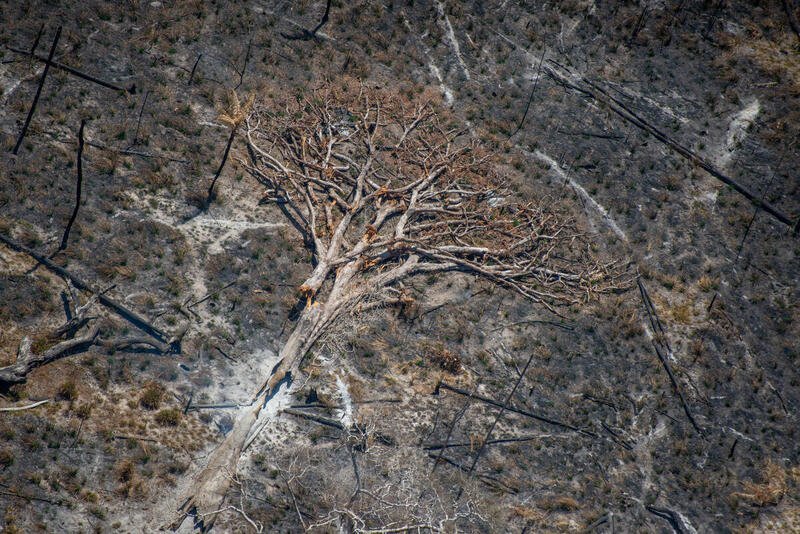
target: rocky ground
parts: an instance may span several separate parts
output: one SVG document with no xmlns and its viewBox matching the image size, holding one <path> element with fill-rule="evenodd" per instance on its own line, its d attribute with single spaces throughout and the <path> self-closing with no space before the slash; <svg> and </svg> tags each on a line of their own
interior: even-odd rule
<svg viewBox="0 0 800 534">
<path fill-rule="evenodd" d="M 299 91 L 346 75 L 402 93 L 432 90 L 474 137 L 500 153 L 500 167 L 521 197 L 561 203 L 592 238 L 596 255 L 625 262 L 640 275 L 627 291 L 552 312 L 467 275 L 421 277 L 412 282 L 413 305 L 345 317 L 316 345 L 295 382 L 268 405 L 263 427 L 243 454 L 216 531 L 336 531 L 348 509 L 356 531 L 422 524 L 469 532 L 618 531 L 670 532 L 789 531 L 800 529 L 800 451 L 797 433 L 800 242 L 790 226 L 800 218 L 800 61 L 799 6 L 793 1 L 332 2 L 328 21 L 312 39 L 301 33 L 318 25 L 326 2 L 18 2 L 0 9 L 0 159 L 0 233 L 46 257 L 55 252 L 74 206 L 78 126 L 86 118 L 83 199 L 67 248 L 51 259 L 171 335 L 184 332 L 179 351 L 94 350 L 41 367 L 23 384 L 3 391 L 2 408 L 39 406 L 0 414 L 0 523 L 5 531 L 153 531 L 169 525 L 190 478 L 263 383 L 298 315 L 298 286 L 312 269 L 301 239 L 238 162 L 247 156 L 243 143 L 235 139 L 210 207 L 202 209 L 231 131 L 219 117 L 235 93 L 243 100 Z M 0 359 L 10 364 L 22 339 L 63 323 L 64 280 L 22 253 L 0 244 Z M 120 87 L 118 91 L 51 67 L 19 154 L 11 155 L 45 65 L 10 48 L 29 51 L 43 25 L 36 53 L 46 57 L 58 26 L 64 26 L 53 60 Z M 486 444 L 481 446 L 500 408 L 457 391 L 503 402 L 532 354 L 528 369 Z M 136 327 L 97 305 L 112 337 L 138 334 Z M 704 169 L 704 164 L 753 193 L 755 203 Z M 789 225 L 756 205 L 760 199 L 789 218 Z M 371 494 L 351 499 L 357 484 Z M 362 434 L 342 431 L 355 421 Z"/>
</svg>

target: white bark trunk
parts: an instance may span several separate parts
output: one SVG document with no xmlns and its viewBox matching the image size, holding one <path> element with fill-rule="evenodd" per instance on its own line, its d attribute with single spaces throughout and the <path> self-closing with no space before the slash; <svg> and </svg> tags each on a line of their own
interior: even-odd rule
<svg viewBox="0 0 800 534">
<path fill-rule="evenodd" d="M 206 466 L 197 474 L 182 501 L 179 518 L 172 524 L 172 528 L 178 528 L 188 515 L 194 515 L 204 531 L 211 528 L 216 514 L 202 516 L 223 508 L 222 503 L 231 484 L 231 476 L 235 474 L 237 464 L 249 435 L 255 426 L 266 399 L 270 398 L 277 390 L 280 383 L 292 370 L 315 342 L 324 327 L 330 320 L 330 309 L 326 306 L 315 304 L 304 310 L 297 324 L 281 350 L 279 364 L 268 378 L 251 406 L 243 408 L 239 414 L 232 429 L 221 443 L 210 455 Z"/>
<path fill-rule="evenodd" d="M 324 331 L 352 299 L 352 283 L 361 266 L 360 260 L 354 260 L 339 269 L 326 302 L 322 303 L 309 301 L 297 324 L 281 350 L 279 363 L 260 390 L 252 405 L 243 409 L 238 416 L 231 431 L 209 457 L 207 465 L 195 477 L 191 486 L 183 499 L 178 520 L 171 527 L 177 529 L 189 514 L 199 518 L 203 530 L 211 529 L 216 514 L 209 513 L 222 509 L 223 501 L 231 483 L 231 476 L 236 472 L 236 466 L 251 432 L 255 427 L 265 400 L 271 398 L 284 378 L 298 367 L 301 360 Z M 323 267 L 317 269 L 306 283 L 314 283 L 322 272 L 330 269 Z"/>
</svg>

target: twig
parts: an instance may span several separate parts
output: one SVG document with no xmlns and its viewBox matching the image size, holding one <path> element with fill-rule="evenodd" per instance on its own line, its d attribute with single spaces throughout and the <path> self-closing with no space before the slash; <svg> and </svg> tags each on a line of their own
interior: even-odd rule
<svg viewBox="0 0 800 534">
<path fill-rule="evenodd" d="M 502 417 L 519 386 L 523 380 L 525 375 L 534 356 L 532 351 L 523 369 L 513 387 L 508 394 L 496 416 L 486 433 L 477 452 L 471 464 L 468 473 L 473 473 L 478 462 L 497 424 Z M 459 492 L 459 497 L 464 489 L 463 488 Z"/>
<path fill-rule="evenodd" d="M 190 309 L 199 304 L 215 296 L 236 283 L 236 280 L 235 280 L 212 292 L 208 293 L 200 299 L 186 306 L 189 310 Z"/>
<path fill-rule="evenodd" d="M 308 529 L 307 528 L 303 516 L 299 508 L 295 495 L 290 486 L 289 480 L 284 476 L 282 474 L 282 478 L 283 478 L 291 497 L 296 511 L 299 519 L 304 530 Z"/>
<path fill-rule="evenodd" d="M 129 149 L 120 149 L 92 141 L 86 141 L 86 144 L 92 147 L 100 149 L 114 152 L 125 155 L 129 155 L 141 157 L 147 159 L 161 159 L 172 162 L 185 164 L 190 162 L 189 160 L 174 158 L 168 156 L 164 156 L 156 154 L 150 154 Z"/>
<path fill-rule="evenodd" d="M 63 506 L 67 504 L 60 500 L 56 501 L 49 499 L 40 497 L 25 495 L 12 491 L 4 491 L 0 490 L 0 495 L 4 495 L 18 498 L 30 501 L 37 501 L 59 506 Z"/>
<path fill-rule="evenodd" d="M 456 424 L 463 416 L 466 412 L 475 393 L 476 393 L 479 382 L 477 382 L 473 388 L 471 395 L 466 397 L 466 399 L 461 409 L 455 417 L 450 425 L 445 439 L 444 446 L 440 448 L 440 451 L 434 462 L 432 473 L 435 471 L 443 454 L 444 450 L 448 445 Z"/>
<path fill-rule="evenodd" d="M 789 23 L 791 27 L 800 40 L 800 24 L 797 19 L 795 15 L 795 8 L 790 4 L 790 0 L 783 0 L 783 5 L 788 17 Z"/>
<path fill-rule="evenodd" d="M 574 331 L 574 326 L 565 323 L 553 321 L 545 320 L 524 320 L 511 323 L 506 325 L 502 325 L 493 329 L 492 332 L 493 332 L 514 326 L 526 324 L 546 324 L 550 325 L 569 331 Z"/>
<path fill-rule="evenodd" d="M 159 443 L 156 439 L 135 435 L 113 435 L 111 439 L 119 439 L 134 440 L 150 442 Z"/>
<path fill-rule="evenodd" d="M 477 474 L 476 478 L 485 484 L 503 492 L 511 494 L 518 493 L 519 490 L 504 483 L 495 477 L 483 474 Z M 466 472 L 467 468 L 452 459 L 445 456 L 440 456 L 441 461 L 454 467 L 462 471 Z M 434 459 L 438 457 L 429 452 L 428 457 Z"/>
<path fill-rule="evenodd" d="M 639 17 L 632 33 L 627 43 L 632 44 L 636 38 L 638 34 L 644 26 L 646 19 L 648 11 L 648 6 L 645 5 Z"/>
<path fill-rule="evenodd" d="M 242 85 L 244 76 L 247 68 L 250 57 L 252 44 L 252 37 L 248 43 L 242 69 L 239 73 L 240 78 L 238 82 L 234 89 L 238 89 Z"/>
<path fill-rule="evenodd" d="M 38 31 L 34 41 L 30 50 L 30 55 L 32 56 L 34 55 L 40 41 L 41 36 L 42 36 L 45 25 L 46 24 L 42 23 Z"/>
<path fill-rule="evenodd" d="M 660 337 L 666 340 L 666 336 L 655 313 L 655 309 L 652 304 L 641 280 L 637 279 L 641 296 L 645 305 L 646 311 L 650 319 L 651 325 L 658 325 L 660 332 L 656 331 L 652 343 L 657 355 L 667 373 L 674 390 L 677 394 L 687 417 L 692 425 L 698 433 L 703 434 L 702 430 L 694 418 L 677 380 L 671 368 L 667 359 L 660 349 L 660 344 L 655 337 Z"/>
<path fill-rule="evenodd" d="M 209 404 L 205 405 L 201 404 L 194 404 L 185 410 L 187 411 L 191 411 L 207 409 L 237 408 L 241 406 L 240 404 L 236 403 L 223 403 L 221 404 Z"/>
</svg>

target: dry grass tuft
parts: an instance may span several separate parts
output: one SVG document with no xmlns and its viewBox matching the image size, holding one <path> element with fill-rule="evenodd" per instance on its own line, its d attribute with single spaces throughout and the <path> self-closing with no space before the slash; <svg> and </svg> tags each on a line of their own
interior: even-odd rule
<svg viewBox="0 0 800 534">
<path fill-rule="evenodd" d="M 762 483 L 748 482 L 743 483 L 744 492 L 735 492 L 733 496 L 750 501 L 754 505 L 760 507 L 776 505 L 781 501 L 787 490 L 786 471 L 779 465 L 770 459 L 765 465 L 761 477 Z"/>
</svg>

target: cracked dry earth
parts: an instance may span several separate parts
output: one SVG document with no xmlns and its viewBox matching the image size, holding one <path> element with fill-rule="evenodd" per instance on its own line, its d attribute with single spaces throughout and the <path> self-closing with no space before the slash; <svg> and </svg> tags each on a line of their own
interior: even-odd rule
<svg viewBox="0 0 800 534">
<path fill-rule="evenodd" d="M 800 240 L 765 204 L 794 224 L 800 216 L 800 36 L 796 31 L 800 5 L 792 0 L 703 2 L 332 1 L 328 20 L 315 37 L 293 38 L 321 22 L 326 1 L 110 2 L 7 2 L 0 6 L 0 234 L 46 258 L 55 252 L 74 206 L 78 125 L 87 118 L 83 197 L 68 247 L 51 260 L 180 341 L 180 349 L 161 353 L 137 344 L 115 352 L 96 347 L 43 366 L 0 394 L 0 527 L 5 532 L 153 532 L 171 525 L 198 472 L 267 380 L 305 305 L 298 289 L 314 268 L 305 243 L 265 187 L 244 170 L 250 158 L 243 136 L 237 134 L 210 205 L 203 205 L 230 132 L 231 93 L 268 102 L 348 79 L 404 95 L 427 95 L 452 116 L 452 124 L 496 153 L 496 166 L 517 200 L 558 204 L 591 240 L 587 255 L 627 263 L 636 280 L 625 290 L 551 312 L 471 275 L 452 273 L 417 277 L 403 285 L 404 305 L 346 314 L 318 340 L 293 376 L 264 407 L 240 457 L 213 529 L 219 532 L 375 532 L 414 527 L 451 532 L 791 532 L 800 530 L 799 361 Z M 19 250 L 0 243 L 0 368 L 14 361 L 23 336 L 52 344 L 41 335 L 63 324 L 68 289 L 63 278 Z M 46 55 L 59 25 L 64 28 L 53 61 L 135 92 L 115 91 L 51 66 L 19 154 L 11 155 L 44 70 L 42 62 L 11 48 Z M 143 335 L 134 324 L 97 305 L 108 339 Z M 707 171 L 701 163 L 741 186 L 738 191 Z M 194 529 L 191 516 L 179 529 Z"/>
</svg>

